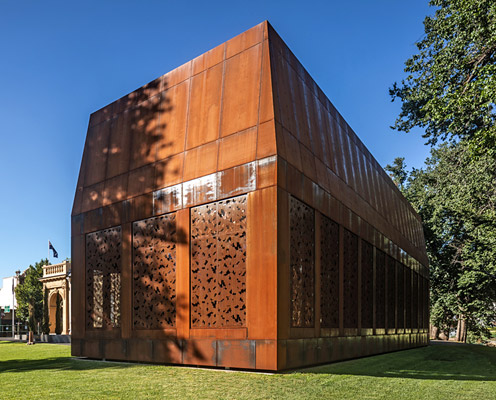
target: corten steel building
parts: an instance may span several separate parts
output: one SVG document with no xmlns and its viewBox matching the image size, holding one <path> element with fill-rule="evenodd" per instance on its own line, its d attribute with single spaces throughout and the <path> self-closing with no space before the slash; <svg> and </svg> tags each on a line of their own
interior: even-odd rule
<svg viewBox="0 0 496 400">
<path fill-rule="evenodd" d="M 269 23 L 264 22 L 120 99 L 91 115 L 72 212 L 72 327 L 72 354 L 92 358 L 272 370 L 280 370 L 425 345 L 428 341 L 428 266 L 420 218 Z"/>
</svg>

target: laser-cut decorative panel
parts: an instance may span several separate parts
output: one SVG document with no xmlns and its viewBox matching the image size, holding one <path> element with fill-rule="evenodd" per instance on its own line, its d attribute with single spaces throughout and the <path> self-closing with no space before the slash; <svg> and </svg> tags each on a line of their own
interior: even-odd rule
<svg viewBox="0 0 496 400">
<path fill-rule="evenodd" d="M 397 280 L 397 296 L 396 300 L 397 304 L 397 329 L 404 329 L 404 317 L 405 311 L 404 304 L 405 306 L 404 299 L 405 295 L 404 272 L 404 267 L 402 263 L 396 262 Z"/>
<path fill-rule="evenodd" d="M 343 317 L 344 328 L 358 328 L 358 244 L 358 237 L 351 232 L 345 229 L 344 231 L 343 244 L 343 275 L 344 297 L 343 307 L 344 319 Z"/>
<path fill-rule="evenodd" d="M 109 229 L 103 230 L 92 233 L 86 235 L 86 324 L 88 329 L 110 327 L 116 328 L 120 326 L 120 316 L 121 312 L 120 305 L 121 281 L 121 226 Z"/>
<path fill-rule="evenodd" d="M 376 328 L 383 329 L 385 328 L 385 300 L 386 302 L 385 294 L 385 258 L 386 256 L 384 252 L 377 250 L 376 253 L 376 278 L 375 282 L 376 298 Z"/>
<path fill-rule="evenodd" d="M 246 228 L 247 196 L 244 195 L 225 200 L 211 203 L 197 207 L 191 208 L 191 327 L 234 327 L 246 325 Z"/>
<path fill-rule="evenodd" d="M 373 328 L 373 246 L 362 239 L 361 278 L 361 324 L 362 328 L 370 329 Z"/>
<path fill-rule="evenodd" d="M 386 257 L 387 267 L 387 286 L 386 290 L 387 296 L 387 329 L 395 329 L 396 303 L 396 273 L 395 260 L 391 256 L 387 255 Z"/>
<path fill-rule="evenodd" d="M 419 329 L 423 329 L 423 323 L 424 301 L 423 297 L 424 291 L 423 284 L 424 286 L 424 280 L 422 276 L 418 275 L 418 289 L 417 293 L 418 297 L 418 327 Z"/>
<path fill-rule="evenodd" d="M 321 220 L 321 311 L 321 327 L 326 328 L 339 328 L 339 225 L 330 219 L 322 215 Z"/>
<path fill-rule="evenodd" d="M 418 328 L 418 298 L 419 294 L 418 281 L 418 274 L 415 272 L 413 272 L 412 299 L 412 328 L 414 329 Z"/>
<path fill-rule="evenodd" d="M 405 265 L 404 273 L 405 271 L 405 329 L 412 329 L 412 270 Z"/>
<path fill-rule="evenodd" d="M 314 222 L 314 210 L 310 207 L 295 198 L 290 197 L 290 263 L 291 285 L 291 323 L 293 327 L 314 327 L 314 322 L 314 249 L 315 245 Z"/>
<path fill-rule="evenodd" d="M 177 240 L 176 225 L 176 213 L 169 214 L 134 222 L 133 227 L 133 325 L 135 329 L 158 329 L 175 327 L 176 321 L 176 244 Z"/>
<path fill-rule="evenodd" d="M 428 330 L 429 326 L 429 282 L 426 278 L 424 281 L 424 288 L 423 286 L 424 291 L 423 295 L 424 301 L 423 323 L 423 328 Z"/>
</svg>

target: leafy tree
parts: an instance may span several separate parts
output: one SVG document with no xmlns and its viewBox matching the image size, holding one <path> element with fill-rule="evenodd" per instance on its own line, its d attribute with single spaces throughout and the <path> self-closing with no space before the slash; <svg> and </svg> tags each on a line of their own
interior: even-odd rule
<svg viewBox="0 0 496 400">
<path fill-rule="evenodd" d="M 49 334 L 50 330 L 49 315 L 48 292 L 48 290 L 46 287 L 44 291 L 43 310 L 43 311 L 42 333 L 47 334 Z"/>
<path fill-rule="evenodd" d="M 431 322 L 442 331 L 447 332 L 452 326 L 457 326 L 458 339 L 465 341 L 468 333 L 474 338 L 481 338 L 486 334 L 490 321 L 496 318 L 494 306 L 496 299 L 496 160 L 488 154 L 474 158 L 464 142 L 455 144 L 445 144 L 431 151 L 432 156 L 427 160 L 425 169 L 411 171 L 403 191 L 422 218 L 430 267 L 431 295 Z"/>
<path fill-rule="evenodd" d="M 61 297 L 59 293 L 57 293 L 56 296 L 56 322 L 55 333 L 59 335 L 60 334 L 62 333 L 62 312 Z"/>
<path fill-rule="evenodd" d="M 496 88 L 496 2 L 492 0 L 431 0 L 429 4 L 437 8 L 433 16 L 427 16 L 424 21 L 425 36 L 416 44 L 419 52 L 405 62 L 407 76 L 398 86 L 396 82 L 390 90 L 390 94 L 393 100 L 398 99 L 402 102 L 401 113 L 392 128 L 407 132 L 416 126 L 425 129 L 424 137 L 428 139 L 428 144 L 436 144 L 439 139 L 455 141 L 464 140 L 470 144 L 470 149 L 476 153 L 489 152 L 496 156 L 496 117 L 495 110 Z"/>
<path fill-rule="evenodd" d="M 17 307 L 18 318 L 28 322 L 28 327 L 31 332 L 35 331 L 37 322 L 42 320 L 43 312 L 43 285 L 39 280 L 43 275 L 43 266 L 49 264 L 48 259 L 43 259 L 35 264 L 34 266 L 30 265 L 24 273 L 20 275 L 20 283 L 15 287 L 15 292 L 18 308 Z"/>
<path fill-rule="evenodd" d="M 385 170 L 388 171 L 391 178 L 396 185 L 400 190 L 404 190 L 404 184 L 408 176 L 406 169 L 406 165 L 404 161 L 406 159 L 403 157 L 398 157 L 394 159 L 394 160 L 392 165 L 386 165 Z"/>
</svg>

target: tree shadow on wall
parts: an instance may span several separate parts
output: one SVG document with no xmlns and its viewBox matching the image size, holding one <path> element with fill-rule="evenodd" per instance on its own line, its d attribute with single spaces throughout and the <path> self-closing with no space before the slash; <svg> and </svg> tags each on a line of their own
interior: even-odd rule
<svg viewBox="0 0 496 400">
<path fill-rule="evenodd" d="M 90 127 L 82 163 L 85 167 L 82 214 L 72 219 L 81 225 L 81 233 L 108 228 L 130 222 L 132 226 L 131 287 L 132 297 L 130 314 L 132 330 L 145 340 L 164 340 L 168 346 L 162 346 L 161 359 L 173 359 L 178 351 L 191 353 L 197 359 L 203 359 L 202 353 L 189 342 L 177 339 L 172 330 L 176 328 L 176 319 L 185 319 L 189 300 L 177 298 L 175 290 L 175 252 L 178 244 L 188 244 L 188 238 L 185 231 L 176 227 L 169 214 L 155 216 L 153 191 L 181 182 L 182 163 L 180 154 L 184 149 L 185 132 L 180 134 L 172 129 L 185 129 L 187 107 L 179 107 L 174 103 L 186 87 L 184 82 L 170 88 L 165 78 L 161 77 L 113 103 L 97 113 L 95 126 Z M 86 301 L 90 309 L 102 310 L 103 314 L 108 313 L 105 299 L 97 299 L 92 293 L 92 282 L 86 282 Z M 87 271 L 98 270 L 98 265 L 88 265 L 88 257 L 86 263 Z M 92 320 L 91 316 L 85 325 L 91 329 Z M 112 287 L 103 287 L 103 293 L 109 292 Z M 129 293 L 126 287 L 121 293 Z M 168 210 L 160 208 L 160 213 Z M 181 323 L 189 325 L 189 320 Z"/>
<path fill-rule="evenodd" d="M 496 381 L 496 348 L 491 348 L 484 346 L 470 345 L 448 346 L 431 346 L 406 350 L 347 361 L 340 362 L 298 371 L 307 374 L 319 374 L 352 375 L 391 378 L 438 380 L 483 381 Z"/>
</svg>

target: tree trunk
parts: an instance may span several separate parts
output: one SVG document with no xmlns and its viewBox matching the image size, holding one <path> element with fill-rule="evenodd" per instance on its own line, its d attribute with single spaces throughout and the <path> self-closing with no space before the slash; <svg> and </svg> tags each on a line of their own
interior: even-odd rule
<svg viewBox="0 0 496 400">
<path fill-rule="evenodd" d="M 465 317 L 463 317 L 463 318 L 461 321 L 461 335 L 460 340 L 461 342 L 466 343 L 467 339 L 467 326 Z"/>
<path fill-rule="evenodd" d="M 467 327 L 466 320 L 463 314 L 460 314 L 458 317 L 457 331 L 456 334 L 456 341 L 466 343 L 467 337 Z"/>
<path fill-rule="evenodd" d="M 461 340 L 461 322 L 462 320 L 461 315 L 459 315 L 457 320 L 457 327 L 456 332 L 455 341 L 460 342 Z"/>
<path fill-rule="evenodd" d="M 430 339 L 437 340 L 439 340 L 439 328 L 432 325 L 430 325 Z"/>
</svg>

